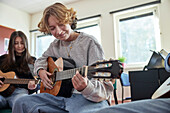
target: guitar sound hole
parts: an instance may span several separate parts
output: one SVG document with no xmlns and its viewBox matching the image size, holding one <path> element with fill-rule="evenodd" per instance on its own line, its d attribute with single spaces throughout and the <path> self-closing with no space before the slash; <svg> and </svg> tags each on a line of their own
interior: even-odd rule
<svg viewBox="0 0 170 113">
<path fill-rule="evenodd" d="M 5 78 L 3 77 L 4 78 L 0 78 L 1 81 L 4 82 Z"/>
</svg>

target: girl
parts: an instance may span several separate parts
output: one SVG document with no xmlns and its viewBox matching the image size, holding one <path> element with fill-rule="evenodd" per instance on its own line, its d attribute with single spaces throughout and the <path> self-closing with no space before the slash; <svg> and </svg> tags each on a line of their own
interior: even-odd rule
<svg viewBox="0 0 170 113">
<path fill-rule="evenodd" d="M 23 78 L 32 79 L 34 78 L 33 75 L 32 75 L 28 65 L 33 65 L 35 60 L 35 58 L 31 56 L 30 55 L 28 49 L 28 43 L 27 38 L 23 32 L 19 31 L 15 31 L 11 34 L 8 49 L 8 54 L 3 54 L 5 55 L 0 56 L 0 70 L 4 73 L 12 71 L 15 72 L 17 78 Z M 13 104 L 17 98 L 29 93 L 28 91 L 33 91 L 36 87 L 35 82 L 33 81 L 29 81 L 28 85 L 10 85 L 5 91 L 0 93 L 0 108 L 4 108 L 8 106 L 8 104 L 11 109 L 13 105 Z M 2 88 L 4 83 L 0 79 L 0 88 Z M 0 74 L 0 78 L 4 78 L 1 76 Z M 11 90 L 14 88 L 16 90 Z"/>
</svg>

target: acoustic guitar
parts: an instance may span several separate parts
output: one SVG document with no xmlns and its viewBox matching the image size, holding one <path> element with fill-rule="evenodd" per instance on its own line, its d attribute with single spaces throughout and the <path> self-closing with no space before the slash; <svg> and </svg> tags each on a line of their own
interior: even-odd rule
<svg viewBox="0 0 170 113">
<path fill-rule="evenodd" d="M 36 85 L 38 82 L 38 80 L 32 79 L 14 79 L 15 75 L 15 72 L 11 72 L 3 73 L 0 69 L 0 76 L 2 76 L 2 78 L 0 78 L 0 80 L 4 83 L 0 89 L 0 93 L 1 95 L 6 97 L 12 94 L 15 89 L 12 85 L 11 87 L 11 84 L 28 84 L 30 80 L 31 81 L 35 81 Z"/>
<path fill-rule="evenodd" d="M 123 71 L 122 65 L 119 61 L 119 60 L 100 61 L 99 61 L 90 66 L 88 66 L 77 68 L 67 70 L 63 71 L 63 60 L 62 58 L 58 58 L 55 62 L 52 57 L 48 57 L 48 60 L 47 58 L 49 72 L 53 74 L 48 78 L 54 83 L 53 85 L 53 89 L 49 89 L 45 88 L 42 82 L 41 83 L 40 89 L 40 93 L 47 93 L 51 94 L 55 96 L 59 93 L 62 81 L 63 80 L 71 78 L 74 76 L 77 70 L 79 71 L 81 75 L 86 76 L 88 76 L 88 78 L 94 78 L 111 79 L 120 78 L 120 76 Z M 98 75 L 96 74 L 97 72 L 98 74 Z M 103 74 L 106 73 L 108 74 Z"/>
</svg>

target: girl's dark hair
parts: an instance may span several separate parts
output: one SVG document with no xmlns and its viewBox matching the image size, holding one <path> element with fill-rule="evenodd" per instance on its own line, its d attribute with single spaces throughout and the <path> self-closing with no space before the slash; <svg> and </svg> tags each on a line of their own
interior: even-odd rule
<svg viewBox="0 0 170 113">
<path fill-rule="evenodd" d="M 11 34 L 8 47 L 8 53 L 4 60 L 3 60 L 2 64 L 2 68 L 5 70 L 9 70 L 14 67 L 18 67 L 16 63 L 16 53 L 14 48 L 15 42 L 16 37 L 18 37 L 22 38 L 22 40 L 24 44 L 25 49 L 21 56 L 20 60 L 19 64 L 20 62 L 20 65 L 18 69 L 16 69 L 20 72 L 24 72 L 26 69 L 28 72 L 28 66 L 25 66 L 29 63 L 32 64 L 34 63 L 34 59 L 30 56 L 30 54 L 28 50 L 28 41 L 26 35 L 21 31 L 15 31 Z"/>
</svg>

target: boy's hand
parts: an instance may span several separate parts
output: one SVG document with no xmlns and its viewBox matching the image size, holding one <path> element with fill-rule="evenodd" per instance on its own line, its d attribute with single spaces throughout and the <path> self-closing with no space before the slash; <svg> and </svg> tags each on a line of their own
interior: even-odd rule
<svg viewBox="0 0 170 113">
<path fill-rule="evenodd" d="M 80 74 L 77 70 L 76 72 L 77 73 L 73 76 L 72 81 L 74 87 L 77 91 L 81 91 L 85 89 L 87 86 L 87 77 L 88 76 L 84 77 L 81 75 Z"/>
</svg>

